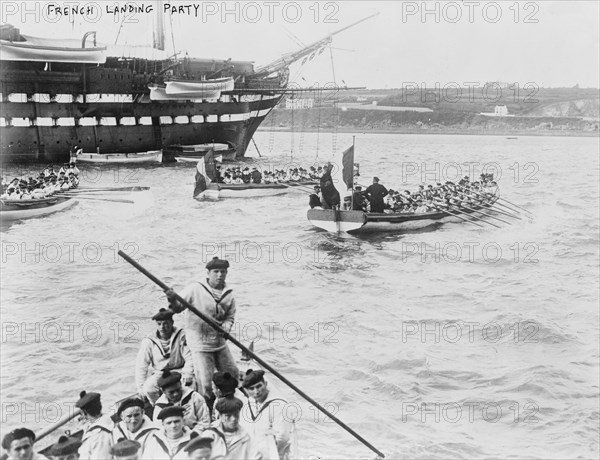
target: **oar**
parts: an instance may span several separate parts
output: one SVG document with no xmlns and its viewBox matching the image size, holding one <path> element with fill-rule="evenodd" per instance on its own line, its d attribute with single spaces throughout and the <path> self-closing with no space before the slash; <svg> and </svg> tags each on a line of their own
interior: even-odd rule
<svg viewBox="0 0 600 460">
<path fill-rule="evenodd" d="M 496 203 L 490 203 L 489 201 L 481 200 L 483 203 L 487 205 L 486 207 L 495 211 L 495 212 L 508 217 L 514 218 L 518 220 L 522 220 L 521 217 L 511 213 L 509 213 L 503 210 L 496 207 L 494 207 Z"/>
<path fill-rule="evenodd" d="M 493 223 L 476 216 L 471 216 L 479 221 L 483 222 L 497 228 L 501 228 L 501 227 Z M 455 206 L 453 209 L 459 212 L 461 212 L 460 209 Z"/>
<path fill-rule="evenodd" d="M 532 213 L 524 208 L 521 207 L 504 198 L 498 197 L 499 200 L 502 200 L 506 202 L 512 206 L 517 208 L 533 216 L 533 213 Z"/>
<path fill-rule="evenodd" d="M 440 211 L 448 214 L 458 218 L 464 221 L 472 224 L 477 226 L 481 228 L 486 228 L 469 219 L 467 219 L 457 214 L 451 212 L 447 210 L 437 206 L 435 208 Z"/>
<path fill-rule="evenodd" d="M 532 216 L 534 215 L 529 211 L 524 208 L 523 208 L 508 200 L 499 196 L 497 196 L 497 200 L 501 200 L 506 202 L 512 206 L 516 208 L 525 212 L 526 212 Z M 513 210 L 511 211 L 520 212 L 515 209 L 513 209 L 507 206 L 502 204 L 503 203 L 498 203 L 498 204 L 508 208 L 509 209 Z"/>
<path fill-rule="evenodd" d="M 36 442 L 45 437 L 49 434 L 55 431 L 62 426 L 77 416 L 81 414 L 81 409 L 77 408 L 73 413 L 66 416 L 65 417 L 49 427 L 43 430 L 36 434 Z M 126 399 L 132 398 L 137 396 L 137 394 L 132 394 L 116 402 L 118 404 Z"/>
<path fill-rule="evenodd" d="M 136 202 L 135 201 L 123 199 L 102 198 L 73 194 L 74 195 L 64 193 L 59 196 L 61 196 L 78 199 L 81 200 L 89 200 L 102 201 L 120 203 L 134 204 Z"/>
<path fill-rule="evenodd" d="M 40 440 L 56 430 L 77 416 L 81 413 L 81 409 L 76 409 L 73 413 L 68 415 L 49 427 L 36 434 L 36 443 Z"/>
<path fill-rule="evenodd" d="M 488 196 L 474 191 L 470 191 L 472 193 L 484 200 L 484 201 L 491 202 L 491 197 Z M 500 203 L 496 200 L 489 206 L 497 205 L 507 209 L 513 212 L 519 213 L 520 212 L 516 210 Z M 498 212 L 504 213 L 505 215 L 516 218 L 517 219 L 522 220 L 522 219 L 514 214 L 511 214 L 505 211 L 501 211 L 497 209 L 495 209 L 497 213 Z"/>
<path fill-rule="evenodd" d="M 509 225 L 513 225 L 509 222 L 494 216 L 488 213 L 468 207 L 469 206 L 461 205 L 466 209 L 471 211 L 474 213 L 476 213 L 492 218 L 507 224 Z"/>
<path fill-rule="evenodd" d="M 109 187 L 87 188 L 79 188 L 71 189 L 71 191 L 79 193 L 94 192 L 128 192 L 143 191 L 150 190 L 150 187 L 142 186 L 133 186 L 131 187 Z"/>
<path fill-rule="evenodd" d="M 296 182 L 294 182 L 298 185 L 292 185 L 291 186 L 289 182 L 287 183 L 281 182 L 279 183 L 286 186 L 289 188 L 293 189 L 297 189 L 304 192 L 308 192 L 313 193 L 314 191 L 314 186 L 299 184 Z"/>
<path fill-rule="evenodd" d="M 252 351 L 241 343 L 226 331 L 213 319 L 204 315 L 188 302 L 176 293 L 174 293 L 175 299 L 204 321 L 210 326 L 252 358 L 258 363 L 280 379 L 284 383 L 334 421 L 358 440 L 382 458 L 384 458 L 383 454 L 367 441 L 326 409 L 319 404 L 271 366 Z M 170 290 L 168 286 L 149 272 L 124 252 L 120 250 L 118 254 L 166 292 Z"/>
</svg>

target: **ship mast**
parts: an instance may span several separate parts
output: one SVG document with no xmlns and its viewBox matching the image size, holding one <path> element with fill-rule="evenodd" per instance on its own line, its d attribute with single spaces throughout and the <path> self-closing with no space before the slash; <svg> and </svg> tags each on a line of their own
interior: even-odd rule
<svg viewBox="0 0 600 460">
<path fill-rule="evenodd" d="M 157 0 L 155 22 L 156 20 L 153 36 L 153 45 L 155 49 L 165 50 L 165 46 L 164 17 L 162 1 L 161 0 Z"/>
<path fill-rule="evenodd" d="M 295 62 L 309 55 L 330 44 L 334 35 L 336 35 L 369 19 L 380 14 L 376 13 L 340 29 L 317 41 L 297 51 L 285 54 L 274 61 L 264 66 L 257 68 L 254 76 L 259 77 L 263 77 L 288 67 Z"/>
</svg>

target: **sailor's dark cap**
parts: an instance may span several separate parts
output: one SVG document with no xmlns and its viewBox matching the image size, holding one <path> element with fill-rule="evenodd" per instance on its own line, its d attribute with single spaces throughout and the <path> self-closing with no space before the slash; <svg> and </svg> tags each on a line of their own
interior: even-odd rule
<svg viewBox="0 0 600 460">
<path fill-rule="evenodd" d="M 213 438 L 206 436 L 201 435 L 196 432 L 192 432 L 190 435 L 190 440 L 184 448 L 184 452 L 191 453 L 201 448 L 212 448 Z"/>
<path fill-rule="evenodd" d="M 139 398 L 135 397 L 131 398 L 129 398 L 124 401 L 120 404 L 118 408 L 117 413 L 119 415 L 125 410 L 132 407 L 138 407 L 142 409 L 144 409 L 145 404 L 143 400 Z"/>
<path fill-rule="evenodd" d="M 261 381 L 264 381 L 264 376 L 265 372 L 262 370 L 256 370 L 248 369 L 244 377 L 242 385 L 245 388 L 252 386 Z"/>
<path fill-rule="evenodd" d="M 213 382 L 218 389 L 222 392 L 223 396 L 229 394 L 234 395 L 235 390 L 238 386 L 238 381 L 228 372 L 216 372 L 213 376 Z"/>
<path fill-rule="evenodd" d="M 164 308 L 160 308 L 159 312 L 154 315 L 151 319 L 155 321 L 172 321 L 173 319 L 174 312 L 170 310 Z"/>
<path fill-rule="evenodd" d="M 170 417 L 183 417 L 185 410 L 182 406 L 168 406 L 161 410 L 157 416 L 158 421 L 159 420 L 163 420 Z"/>
<path fill-rule="evenodd" d="M 177 383 L 181 381 L 181 374 L 178 372 L 172 372 L 167 370 L 162 373 L 161 377 L 159 377 L 157 381 L 157 385 L 162 389 L 170 386 Z"/>
<path fill-rule="evenodd" d="M 101 395 L 98 393 L 92 392 L 88 393 L 85 391 L 80 392 L 80 399 L 75 403 L 76 407 L 83 409 L 91 405 L 99 403 Z"/>
<path fill-rule="evenodd" d="M 218 257 L 214 257 L 213 259 L 209 261 L 206 265 L 206 269 L 210 270 L 215 269 L 228 269 L 230 265 L 228 261 L 223 259 L 219 259 Z"/>
<path fill-rule="evenodd" d="M 49 453 L 52 456 L 63 456 L 73 454 L 77 452 L 82 443 L 81 441 L 74 437 L 61 436 L 56 443 L 51 446 Z"/>
<path fill-rule="evenodd" d="M 228 396 L 223 398 L 219 398 L 215 405 L 215 409 L 221 414 L 232 414 L 240 411 L 243 406 L 243 402 L 239 399 L 234 396 Z"/>
<path fill-rule="evenodd" d="M 362 186 L 358 185 L 360 186 L 356 186 L 355 189 L 356 190 L 362 190 Z"/>
<path fill-rule="evenodd" d="M 26 428 L 19 428 L 14 430 L 13 430 L 5 435 L 2 441 L 2 447 L 6 450 L 10 449 L 11 443 L 15 440 L 17 440 L 28 437 L 32 442 L 36 439 L 35 433 L 31 430 Z"/>
<path fill-rule="evenodd" d="M 141 446 L 141 444 L 135 441 L 123 438 L 116 443 L 112 446 L 110 451 L 113 456 L 117 458 L 122 457 L 129 457 L 134 455 L 138 453 Z"/>
</svg>

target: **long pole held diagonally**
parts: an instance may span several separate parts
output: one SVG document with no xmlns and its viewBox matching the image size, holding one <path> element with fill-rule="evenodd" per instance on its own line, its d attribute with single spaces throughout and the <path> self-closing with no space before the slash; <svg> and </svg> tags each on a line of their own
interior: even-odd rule
<svg viewBox="0 0 600 460">
<path fill-rule="evenodd" d="M 38 442 L 45 437 L 58 429 L 74 418 L 81 414 L 81 410 L 77 409 L 60 420 L 51 426 L 36 434 L 36 442 Z"/>
<path fill-rule="evenodd" d="M 353 430 L 299 388 L 266 362 L 222 328 L 217 322 L 203 314 L 192 305 L 176 293 L 174 293 L 174 297 L 184 306 L 218 332 L 225 338 L 254 359 L 258 363 L 278 378 L 284 383 L 326 415 L 363 444 L 377 454 L 380 458 L 385 458 L 384 454 Z M 171 288 L 149 272 L 124 252 L 120 250 L 118 254 L 166 292 Z"/>
</svg>

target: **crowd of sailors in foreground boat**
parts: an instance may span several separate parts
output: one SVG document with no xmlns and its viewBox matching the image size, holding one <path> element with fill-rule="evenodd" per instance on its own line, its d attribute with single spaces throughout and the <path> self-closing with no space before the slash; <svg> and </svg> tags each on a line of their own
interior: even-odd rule
<svg viewBox="0 0 600 460">
<path fill-rule="evenodd" d="M 75 406 L 81 410 L 83 425 L 82 439 L 66 436 L 59 438 L 46 455 L 54 460 L 98 459 L 159 460 L 193 459 L 198 460 L 270 459 L 289 460 L 292 444 L 293 422 L 287 414 L 287 401 L 275 392 L 262 370 L 250 370 L 240 373 L 222 334 L 216 332 L 177 300 L 178 296 L 170 289 L 166 291 L 170 309 L 161 308 L 152 318 L 157 328 L 141 341 L 135 367 L 136 396 L 120 401 L 114 418 L 104 410 L 100 394 L 81 392 Z M 206 264 L 207 278 L 191 284 L 180 291 L 181 298 L 218 323 L 223 330 L 230 331 L 235 319 L 236 303 L 231 290 L 225 281 L 230 262 L 215 257 Z M 39 460 L 47 457 L 34 452 L 35 434 L 26 427 L 10 431 L 3 439 L 2 444 L 10 460 Z M 182 312 L 183 328 L 175 326 L 173 316 Z"/>
<path fill-rule="evenodd" d="M 27 178 L 23 177 L 19 178 L 15 178 L 9 182 L 5 182 L 4 177 L 2 180 L 2 191 L 0 199 L 9 200 L 31 200 L 47 198 L 57 193 L 66 191 L 75 188 L 79 185 L 79 181 L 78 176 L 80 171 L 74 163 L 68 163 L 56 170 L 52 164 L 47 167 L 35 178 L 31 176 Z"/>
<path fill-rule="evenodd" d="M 302 167 L 298 168 L 281 169 L 267 170 L 260 171 L 256 166 L 251 169 L 248 167 L 243 168 L 239 167 L 228 168 L 223 171 L 219 166 L 217 166 L 215 182 L 227 184 L 271 184 L 291 182 L 318 182 L 325 172 L 322 166 L 311 166 L 307 169 Z"/>
<path fill-rule="evenodd" d="M 499 190 L 497 184 L 493 179 L 493 175 L 482 174 L 478 181 L 471 182 L 467 175 L 457 183 L 448 180 L 445 184 L 439 182 L 435 185 L 420 185 L 416 191 L 405 190 L 401 192 L 393 189 L 387 189 L 379 183 L 379 178 L 374 177 L 372 185 L 363 190 L 362 186 L 356 185 L 352 194 L 345 197 L 342 209 L 379 213 L 405 213 L 418 214 L 463 207 L 468 208 L 483 205 Z M 321 207 L 325 209 L 333 207 L 327 204 L 327 197 L 323 195 L 321 186 L 314 186 L 315 191 L 309 198 L 310 208 Z"/>
</svg>

